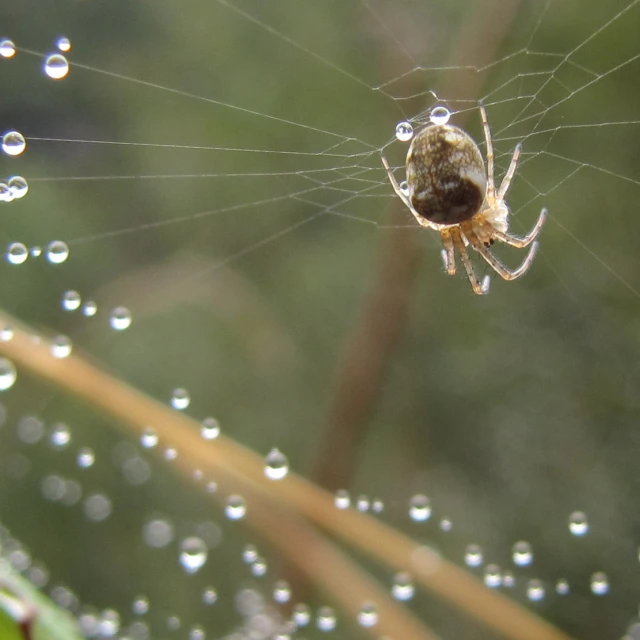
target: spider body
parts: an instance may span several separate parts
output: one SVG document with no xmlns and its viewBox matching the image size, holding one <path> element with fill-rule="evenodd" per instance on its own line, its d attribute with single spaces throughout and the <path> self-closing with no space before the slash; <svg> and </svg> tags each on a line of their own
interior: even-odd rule
<svg viewBox="0 0 640 640">
<path fill-rule="evenodd" d="M 448 124 L 433 124 L 426 127 L 415 136 L 408 151 L 406 162 L 406 188 L 399 185 L 384 156 L 382 160 L 393 188 L 420 225 L 439 231 L 443 242 L 442 259 L 449 275 L 456 274 L 456 252 L 460 255 L 466 272 L 475 293 L 482 295 L 488 293 L 490 282 L 489 276 L 479 280 L 467 250 L 469 245 L 505 280 L 517 279 L 530 268 L 538 248 L 537 237 L 546 219 L 546 209 L 542 209 L 534 228 L 525 236 L 512 235 L 508 231 L 509 210 L 504 199 L 516 169 L 522 146 L 517 145 L 506 174 L 497 190 L 494 183 L 494 156 L 490 130 L 484 107 L 480 108 L 486 144 L 487 169 L 477 144 L 464 130 Z M 487 249 L 497 240 L 520 249 L 532 245 L 525 259 L 518 269 L 511 270 Z"/>
</svg>

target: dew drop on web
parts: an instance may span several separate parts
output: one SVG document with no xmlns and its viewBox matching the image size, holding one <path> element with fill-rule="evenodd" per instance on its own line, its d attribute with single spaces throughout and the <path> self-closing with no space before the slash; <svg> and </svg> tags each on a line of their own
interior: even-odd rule
<svg viewBox="0 0 640 640">
<path fill-rule="evenodd" d="M 1 144 L 2 149 L 5 154 L 11 156 L 17 156 L 23 153 L 26 148 L 26 141 L 23 135 L 19 131 L 11 130 L 4 133 Z"/>
<path fill-rule="evenodd" d="M 267 478 L 274 480 L 279 480 L 283 478 L 287 475 L 289 468 L 289 463 L 287 458 L 278 448 L 272 448 L 265 458 L 265 463 L 264 472 Z"/>
<path fill-rule="evenodd" d="M 405 142 L 411 140 L 414 132 L 413 127 L 410 122 L 405 121 L 397 123 L 395 134 L 398 141 Z"/>
<path fill-rule="evenodd" d="M 11 58 L 15 56 L 16 52 L 16 47 L 13 41 L 4 37 L 3 39 L 0 39 L 0 56 L 4 58 Z"/>
<path fill-rule="evenodd" d="M 180 547 L 179 561 L 184 570 L 189 574 L 195 573 L 205 565 L 208 555 L 208 549 L 206 543 L 200 538 L 193 535 L 182 540 Z"/>
<path fill-rule="evenodd" d="M 447 124 L 451 116 L 451 112 L 447 108 L 443 106 L 437 106 L 432 109 L 430 116 L 430 121 L 435 125 L 442 125 Z"/>
<path fill-rule="evenodd" d="M 59 80 L 65 78 L 69 72 L 69 64 L 65 56 L 60 53 L 53 53 L 46 57 L 43 63 L 43 71 L 45 75 L 54 80 Z"/>
<path fill-rule="evenodd" d="M 60 264 L 66 261 L 69 256 L 69 247 L 64 241 L 56 240 L 49 243 L 46 249 L 46 257 L 49 262 L 53 264 Z"/>
<path fill-rule="evenodd" d="M 201 425 L 201 435 L 203 439 L 208 440 L 212 440 L 218 437 L 220 433 L 220 427 L 219 423 L 214 417 L 208 417 L 203 419 Z"/>
<path fill-rule="evenodd" d="M 15 366 L 12 361 L 6 358 L 0 358 L 0 391 L 5 391 L 11 388 L 17 380 L 17 371 Z"/>
</svg>

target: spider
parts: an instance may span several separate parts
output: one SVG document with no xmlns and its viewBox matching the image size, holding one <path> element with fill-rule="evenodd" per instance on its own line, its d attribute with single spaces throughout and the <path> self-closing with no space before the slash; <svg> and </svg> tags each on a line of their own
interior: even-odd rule
<svg viewBox="0 0 640 640">
<path fill-rule="evenodd" d="M 539 248 L 536 239 L 547 217 L 547 210 L 543 208 L 533 229 L 523 237 L 508 233 L 509 210 L 505 202 L 505 197 L 515 172 L 521 152 L 521 143 L 516 146 L 507 171 L 497 191 L 494 182 L 494 154 L 490 129 L 485 109 L 481 104 L 480 111 L 486 144 L 487 171 L 478 146 L 466 132 L 455 126 L 447 124 L 431 124 L 422 129 L 413 139 L 406 158 L 406 183 L 401 188 L 383 154 L 382 161 L 394 190 L 421 226 L 433 229 L 440 233 L 444 247 L 441 252 L 443 262 L 448 275 L 456 274 L 455 250 L 459 253 L 474 292 L 480 296 L 489 292 L 490 277 L 486 276 L 480 281 L 467 250 L 469 245 L 480 254 L 496 273 L 506 280 L 516 279 L 528 271 Z M 531 247 L 525 259 L 518 268 L 511 270 L 487 249 L 497 240 L 518 248 Z"/>
</svg>

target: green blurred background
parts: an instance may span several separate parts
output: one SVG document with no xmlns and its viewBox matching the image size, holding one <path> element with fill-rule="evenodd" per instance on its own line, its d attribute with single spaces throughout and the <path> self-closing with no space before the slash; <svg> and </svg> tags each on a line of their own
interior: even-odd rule
<svg viewBox="0 0 640 640">
<path fill-rule="evenodd" d="M 638 215 L 640 152 L 637 3 L 412 1 L 134 2 L 22 2 L 0 8 L 0 26 L 20 49 L 13 60 L 0 59 L 0 131 L 17 128 L 28 138 L 28 151 L 18 158 L 0 157 L 0 175 L 24 174 L 31 187 L 26 199 L 2 204 L 2 241 L 42 245 L 59 238 L 70 244 L 70 260 L 55 267 L 41 259 L 1 266 L 0 301 L 6 310 L 32 325 L 68 335 L 79 349 L 125 380 L 166 403 L 176 387 L 189 389 L 193 417 L 216 416 L 225 434 L 265 455 L 274 445 L 286 453 L 293 469 L 326 485 L 384 501 L 383 520 L 430 544 L 461 565 L 467 544 L 481 544 L 486 561 L 516 574 L 513 596 L 579 639 L 620 638 L 637 613 L 638 591 L 639 330 Z M 148 595 L 151 637 L 186 637 L 191 623 L 202 623 L 209 637 L 223 637 L 242 621 L 232 604 L 239 590 L 257 584 L 266 594 L 285 567 L 257 539 L 176 478 L 168 464 L 150 457 L 151 480 L 133 488 L 121 472 L 123 460 L 134 455 L 107 419 L 21 373 L 18 384 L 3 396 L 6 418 L 0 434 L 0 520 L 50 571 L 52 585 L 66 583 L 85 604 L 118 609 L 126 628 L 135 596 Z M 452 279 L 442 274 L 437 236 L 409 226 L 411 221 L 392 193 L 378 157 L 401 118 L 423 118 L 434 102 L 434 90 L 471 134 L 481 140 L 477 100 L 484 98 L 494 133 L 499 173 L 505 170 L 515 143 L 523 140 L 524 156 L 510 195 L 516 233 L 529 229 L 542 206 L 550 208 L 540 253 L 529 275 L 514 284 L 494 280 L 490 296 L 477 298 L 462 275 Z M 382 375 L 359 424 L 336 429 L 336 393 L 348 400 L 350 379 L 343 372 L 352 346 L 366 331 L 372 293 L 405 253 L 411 256 L 403 291 L 376 308 L 382 315 L 402 309 L 388 350 L 372 341 L 364 348 L 384 351 Z M 42 498 L 42 479 L 53 473 L 80 481 L 84 494 L 104 490 L 114 505 L 106 522 L 88 522 L 79 503 L 69 508 Z M 451 608 L 418 593 L 408 605 L 446 638 L 494 638 Z M 30 447 L 18 438 L 17 425 L 27 415 L 70 426 L 73 441 L 61 452 L 42 441 Z M 178 564 L 177 543 L 207 521 L 215 530 L 206 567 L 187 577 Z M 47 79 L 34 52 L 48 53 L 59 34 L 71 38 L 71 74 L 61 82 Z M 152 550 L 142 540 L 142 524 L 159 514 L 174 522 L 174 543 Z M 98 303 L 94 319 L 63 311 L 59 301 L 69 288 Z M 269 574 L 256 579 L 240 558 L 245 543 L 255 543 L 269 560 Z M 434 516 L 424 524 L 411 523 L 407 502 L 416 492 L 430 496 Z M 517 540 L 530 541 L 536 555 L 531 567 L 514 568 L 510 549 Z M 122 333 L 109 328 L 109 311 L 119 304 L 131 309 L 134 324 Z M 589 515 L 590 533 L 580 539 L 568 533 L 568 517 L 577 509 Z M 349 469 L 333 469 L 328 450 L 343 451 L 356 442 Z M 604 570 L 612 587 L 605 597 L 591 594 L 590 575 Z M 539 603 L 526 600 L 528 579 L 543 579 L 548 595 Z M 94 448 L 96 465 L 80 471 L 75 459 L 80 446 Z M 206 607 L 199 596 L 207 584 L 218 589 L 218 603 Z M 395 141 L 385 152 L 399 166 L 406 146 Z M 568 579 L 572 593 L 561 597 L 553 592 L 559 578 Z M 303 597 L 315 606 L 328 600 L 310 588 Z M 354 631 L 343 621 L 332 635 L 350 638 Z M 182 629 L 168 632 L 165 620 L 180 615 Z M 510 266 L 523 258 L 519 251 L 503 252 Z M 454 523 L 449 533 L 438 526 L 444 516 Z M 479 72 L 464 65 L 496 62 Z M 392 576 L 371 568 L 387 584 Z"/>
</svg>

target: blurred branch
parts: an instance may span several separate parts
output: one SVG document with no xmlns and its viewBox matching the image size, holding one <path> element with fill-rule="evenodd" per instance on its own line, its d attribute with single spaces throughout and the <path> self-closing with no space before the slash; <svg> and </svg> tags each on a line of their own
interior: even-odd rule
<svg viewBox="0 0 640 640">
<path fill-rule="evenodd" d="M 412 234 L 402 229 L 391 229 L 385 237 L 371 291 L 365 303 L 364 309 L 347 339 L 341 366 L 337 374 L 336 388 L 325 430 L 320 443 L 311 477 L 330 491 L 349 487 L 359 447 L 382 392 L 389 364 L 405 328 L 413 280 L 417 271 L 421 249 Z M 493 61 L 515 18 L 520 0 L 491 0 L 483 3 L 471 3 L 469 13 L 458 31 L 447 67 L 458 67 L 472 63 L 480 71 Z M 464 86 L 456 74 L 444 75 L 435 88 L 438 95 L 477 99 L 487 74 L 484 70 L 474 74 L 465 74 Z M 384 69 L 383 77 L 399 77 L 397 64 L 406 65 L 406 59 L 411 57 L 407 49 L 398 50 L 400 44 L 390 32 L 390 38 L 378 39 L 380 66 Z M 408 95 L 420 95 L 422 87 L 416 86 L 418 74 L 410 74 L 395 87 Z M 395 22 L 375 14 L 370 2 L 362 2 L 381 26 Z M 398 18 L 398 5 L 387 5 L 384 10 L 393 12 L 396 23 Z M 397 219 L 393 211 L 390 226 Z"/>
<path fill-rule="evenodd" d="M 215 479 L 224 493 L 238 493 L 245 498 L 247 505 L 246 521 L 285 553 L 338 600 L 350 619 L 355 621 L 360 606 L 369 600 L 377 605 L 380 619 L 373 630 L 377 636 L 431 639 L 436 637 L 379 588 L 294 514 L 300 515 L 377 560 L 398 571 L 409 571 L 417 582 L 507 638 L 514 640 L 570 640 L 567 635 L 497 592 L 488 589 L 461 569 L 379 521 L 353 510 L 342 511 L 335 508 L 332 495 L 291 472 L 281 481 L 271 481 L 264 477 L 264 459 L 224 436 L 205 444 L 200 436 L 199 423 L 171 409 L 101 370 L 78 355 L 58 360 L 51 355 L 51 343 L 6 314 L 0 313 L 0 326 L 11 326 L 14 331 L 13 339 L 0 343 L 0 354 L 13 360 L 21 373 L 28 370 L 111 415 L 129 435 L 138 438 L 152 425 L 164 447 L 175 447 L 179 456 L 169 464 L 191 480 L 196 469 Z"/>
</svg>

